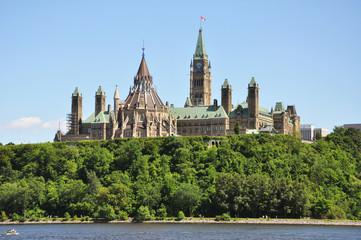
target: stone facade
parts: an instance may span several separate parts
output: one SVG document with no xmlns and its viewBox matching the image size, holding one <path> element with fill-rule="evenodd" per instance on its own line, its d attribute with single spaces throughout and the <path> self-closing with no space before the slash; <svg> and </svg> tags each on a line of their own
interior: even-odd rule
<svg viewBox="0 0 361 240">
<path fill-rule="evenodd" d="M 195 54 L 193 55 L 193 59 L 190 66 L 190 99 L 193 106 L 204 105 L 212 105 L 211 80 L 211 65 L 208 60 L 208 56 L 206 53 L 203 35 L 202 28 L 200 28 L 196 48 Z"/>
<path fill-rule="evenodd" d="M 114 95 L 114 109 L 109 105 L 106 111 L 105 106 L 106 95 L 101 85 L 95 95 L 95 112 L 85 120 L 82 121 L 82 96 L 77 87 L 72 96 L 72 111 L 70 121 L 70 129 L 64 136 L 59 130 L 55 137 L 54 141 L 74 141 L 90 139 L 95 140 L 102 140 L 129 137 L 153 137 L 174 135 L 177 131 L 176 124 L 177 120 L 172 118 L 168 113 L 169 109 L 168 102 L 165 106 L 157 93 L 156 89 L 153 85 L 153 79 L 150 74 L 143 54 L 142 59 L 137 74 L 134 78 L 134 85 L 130 90 L 128 96 L 125 101 L 120 101 L 117 86 Z"/>
<path fill-rule="evenodd" d="M 229 119 L 223 107 L 218 105 L 216 99 L 213 105 L 207 106 L 202 105 L 194 106 L 188 106 L 188 104 L 186 108 L 176 108 L 172 105 L 169 112 L 177 121 L 177 128 L 178 130 L 177 135 L 186 136 L 200 136 L 204 135 L 213 136 L 223 136 L 227 135 L 227 131 L 229 127 Z"/>
<path fill-rule="evenodd" d="M 105 105 L 106 95 L 101 85 L 95 95 L 95 112 L 86 119 L 82 120 L 82 95 L 77 87 L 72 95 L 72 111 L 70 119 L 70 130 L 63 136 L 59 130 L 55 137 L 54 141 L 75 141 L 87 139 L 106 139 L 136 137 L 151 137 L 176 135 L 185 136 L 196 136 L 200 135 L 219 136 L 234 134 L 235 125 L 239 123 L 240 133 L 269 133 L 292 134 L 300 131 L 300 118 L 296 112 L 295 106 L 287 106 L 286 110 L 282 102 L 277 102 L 274 109 L 269 110 L 259 106 L 259 86 L 253 76 L 248 86 L 248 94 L 245 102 L 232 106 L 232 88 L 227 78 L 221 87 L 221 105 L 215 98 L 212 105 L 211 65 L 206 53 L 202 28 L 198 34 L 196 49 L 190 64 L 190 93 L 183 108 L 169 107 L 168 102 L 164 105 L 153 85 L 153 79 L 149 72 L 143 53 L 142 59 L 132 87 L 125 101 L 120 101 L 117 86 L 114 95 L 114 110 L 109 106 L 107 110 Z"/>
<path fill-rule="evenodd" d="M 178 135 L 187 136 L 201 135 L 220 136 L 234 134 L 234 128 L 237 122 L 242 133 L 259 133 L 263 132 L 287 134 L 292 134 L 300 130 L 300 118 L 296 112 L 295 106 L 288 106 L 286 110 L 282 103 L 276 103 L 275 111 L 264 108 L 259 106 L 259 86 L 253 76 L 248 86 L 248 93 L 246 102 L 232 106 L 232 88 L 227 78 L 221 87 L 221 106 L 218 107 L 216 99 L 211 106 L 211 78 L 210 71 L 211 67 L 206 53 L 202 29 L 200 29 L 195 53 L 191 62 L 190 81 L 190 96 L 186 101 L 184 108 L 170 108 L 170 112 L 173 117 L 177 119 Z M 220 118 L 215 112 L 222 112 Z M 204 115 L 208 118 L 206 122 Z M 220 122 L 218 118 L 222 119 Z"/>
</svg>

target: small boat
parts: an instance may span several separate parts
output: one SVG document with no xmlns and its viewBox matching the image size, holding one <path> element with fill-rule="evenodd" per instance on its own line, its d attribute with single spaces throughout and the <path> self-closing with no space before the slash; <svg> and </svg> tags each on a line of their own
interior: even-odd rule
<svg viewBox="0 0 361 240">
<path fill-rule="evenodd" d="M 14 228 L 12 228 L 8 230 L 5 234 L 6 235 L 18 235 L 19 233 L 18 234 Z"/>
</svg>

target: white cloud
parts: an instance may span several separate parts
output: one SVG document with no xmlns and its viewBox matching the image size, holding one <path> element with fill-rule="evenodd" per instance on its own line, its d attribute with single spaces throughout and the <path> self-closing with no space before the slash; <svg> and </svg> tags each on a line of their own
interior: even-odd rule
<svg viewBox="0 0 361 240">
<path fill-rule="evenodd" d="M 63 134 L 67 132 L 66 126 L 68 125 L 64 117 L 58 120 L 47 121 L 43 121 L 40 117 L 24 117 L 8 122 L 0 123 L 0 142 L 4 144 L 9 142 L 18 143 L 34 143 L 52 141 L 56 132 L 59 128 L 60 124 L 60 129 Z"/>
<path fill-rule="evenodd" d="M 41 129 L 47 129 L 57 131 L 55 130 L 59 129 L 59 125 L 60 123 L 60 128 L 62 131 L 66 131 L 66 123 L 64 118 L 58 120 L 50 121 L 45 121 L 47 122 L 42 121 L 39 117 L 22 117 L 24 118 L 17 119 L 7 123 L 0 125 L 0 130 L 20 130 L 29 129 L 31 128 L 36 131 L 41 131 Z"/>
<path fill-rule="evenodd" d="M 38 117 L 25 117 L 6 123 L 2 126 L 0 126 L 1 131 L 2 130 L 17 129 L 25 129 L 36 126 L 40 125 L 42 122 L 40 118 Z"/>
<path fill-rule="evenodd" d="M 63 133 L 66 132 L 66 123 L 64 118 L 61 118 L 63 119 L 53 121 L 43 122 L 42 124 L 42 128 L 47 129 L 49 129 L 58 130 L 60 126 L 60 129 Z"/>
</svg>

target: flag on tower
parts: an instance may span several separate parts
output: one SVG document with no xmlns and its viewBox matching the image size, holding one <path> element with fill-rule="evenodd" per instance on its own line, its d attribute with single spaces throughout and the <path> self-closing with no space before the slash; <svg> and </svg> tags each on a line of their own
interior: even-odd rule
<svg viewBox="0 0 361 240">
<path fill-rule="evenodd" d="M 206 21 L 206 19 L 201 16 L 201 20 Z"/>
</svg>

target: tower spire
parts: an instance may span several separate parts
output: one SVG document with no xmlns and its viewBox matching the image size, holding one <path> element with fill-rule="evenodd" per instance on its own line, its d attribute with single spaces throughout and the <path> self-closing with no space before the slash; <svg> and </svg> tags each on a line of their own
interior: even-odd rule
<svg viewBox="0 0 361 240">
<path fill-rule="evenodd" d="M 208 57 L 206 53 L 205 44 L 204 45 L 203 31 L 201 27 L 199 30 L 199 31 L 197 43 L 195 52 L 194 57 L 194 59 L 208 59 Z"/>
</svg>

